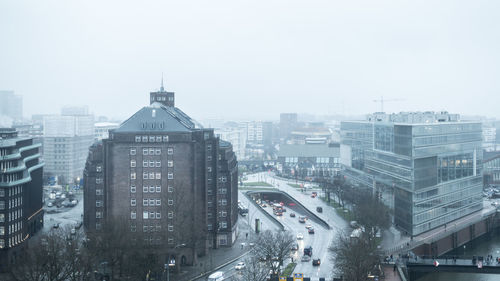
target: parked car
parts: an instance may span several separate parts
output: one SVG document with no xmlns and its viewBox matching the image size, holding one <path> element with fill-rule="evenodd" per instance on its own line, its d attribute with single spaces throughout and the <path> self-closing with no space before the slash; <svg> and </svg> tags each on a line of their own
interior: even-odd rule
<svg viewBox="0 0 500 281">
<path fill-rule="evenodd" d="M 295 213 L 291 212 L 293 213 L 290 213 L 290 217 L 295 217 L 296 216 Z"/>
<path fill-rule="evenodd" d="M 314 266 L 318 266 L 322 263 L 321 262 L 319 258 L 317 259 L 313 259 L 312 264 Z"/>
<path fill-rule="evenodd" d="M 307 229 L 313 228 L 312 227 L 312 225 L 310 224 L 308 224 L 304 227 Z"/>
<path fill-rule="evenodd" d="M 245 264 L 244 262 L 239 262 L 235 267 L 236 270 L 240 270 L 244 269 L 246 265 Z"/>
<path fill-rule="evenodd" d="M 314 233 L 314 228 L 309 228 L 308 233 L 310 234 L 314 234 L 315 232 Z"/>
<path fill-rule="evenodd" d="M 299 219 L 299 223 L 305 223 L 306 222 L 306 218 L 302 216 L 300 216 Z"/>
</svg>

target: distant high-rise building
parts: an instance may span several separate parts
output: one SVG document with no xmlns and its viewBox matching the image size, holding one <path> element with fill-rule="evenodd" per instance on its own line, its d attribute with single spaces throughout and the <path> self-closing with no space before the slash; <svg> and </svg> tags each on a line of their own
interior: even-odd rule
<svg viewBox="0 0 500 281">
<path fill-rule="evenodd" d="M 88 149 L 94 140 L 94 119 L 92 115 L 85 115 L 88 111 L 84 108 L 80 109 L 74 108 L 62 110 L 65 115 L 52 115 L 44 116 L 43 123 L 44 134 L 43 141 L 43 157 L 46 164 L 44 172 L 44 178 L 57 177 L 58 182 L 62 184 L 71 184 L 77 182 L 83 175 L 83 171 L 88 153 Z"/>
<path fill-rule="evenodd" d="M 297 128 L 298 119 L 297 114 L 298 113 L 281 113 L 280 116 L 280 125 L 279 123 L 280 129 L 280 138 L 284 140 L 285 140 L 290 137 L 291 132 L 295 129 Z"/>
<path fill-rule="evenodd" d="M 113 129 L 115 129 L 119 127 L 119 123 L 105 122 L 94 123 L 95 129 L 95 139 L 98 140 L 107 139 L 109 136 L 109 131 Z"/>
<path fill-rule="evenodd" d="M 166 92 L 162 87 L 160 91 L 150 93 L 150 105 L 142 108 L 123 123 L 116 129 L 110 131 L 109 138 L 95 143 L 90 150 L 84 174 L 84 224 L 86 231 L 98 233 L 106 223 L 125 223 L 130 232 L 138 232 L 152 245 L 158 245 L 158 249 L 163 249 L 180 264 L 192 264 L 196 255 L 206 254 L 207 249 L 233 245 L 236 238 L 238 213 L 237 209 L 238 199 L 237 187 L 238 181 L 237 161 L 230 143 L 221 140 L 214 135 L 213 129 L 205 129 L 174 105 L 174 92 Z"/>
<path fill-rule="evenodd" d="M 39 143 L 33 143 L 33 139 L 29 138 L 18 137 L 14 128 L 0 128 L 0 265 L 0 271 L 6 271 L 8 265 L 14 263 L 16 258 L 20 256 L 20 252 L 24 250 L 27 240 L 43 227 L 43 207 L 42 198 L 43 194 L 42 179 L 43 162 L 40 160 Z"/>
<path fill-rule="evenodd" d="M 394 221 L 397 227 L 412 235 L 417 235 L 448 223 L 482 209 L 482 189 L 483 185 L 482 172 L 482 134 L 480 122 L 462 122 L 457 114 L 426 112 L 412 112 L 408 113 L 390 114 L 379 113 L 371 115 L 364 121 L 345 121 L 341 123 L 341 162 L 344 169 L 342 172 L 348 180 L 359 186 L 364 186 L 380 196 L 385 203 L 394 209 Z"/>
<path fill-rule="evenodd" d="M 23 109 L 22 96 L 15 95 L 13 91 L 0 91 L 0 117 L 5 116 L 9 117 L 14 121 L 22 120 L 23 116 Z"/>
</svg>

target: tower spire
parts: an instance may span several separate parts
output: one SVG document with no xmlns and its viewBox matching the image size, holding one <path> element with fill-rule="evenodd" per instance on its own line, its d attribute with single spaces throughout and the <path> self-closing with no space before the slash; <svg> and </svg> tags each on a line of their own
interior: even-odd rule
<svg viewBox="0 0 500 281">
<path fill-rule="evenodd" d="M 162 74 L 161 85 L 160 92 L 164 92 L 164 84 L 163 75 L 163 71 Z"/>
</svg>

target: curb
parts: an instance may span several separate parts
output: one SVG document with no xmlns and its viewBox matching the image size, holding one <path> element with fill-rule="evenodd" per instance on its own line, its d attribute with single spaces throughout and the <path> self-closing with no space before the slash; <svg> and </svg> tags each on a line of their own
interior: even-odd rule
<svg viewBox="0 0 500 281">
<path fill-rule="evenodd" d="M 217 271 L 222 268 L 228 265 L 229 264 L 234 262 L 240 259 L 249 253 L 252 250 L 249 250 L 243 254 L 227 262 L 216 267 L 210 271 L 209 271 L 202 273 L 199 275 L 190 279 L 187 280 L 189 281 L 194 281 L 205 276 Z"/>
</svg>

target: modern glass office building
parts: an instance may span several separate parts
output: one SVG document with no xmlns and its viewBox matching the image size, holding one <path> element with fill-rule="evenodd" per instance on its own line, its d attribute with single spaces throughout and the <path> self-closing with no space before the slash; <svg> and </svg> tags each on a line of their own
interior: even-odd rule
<svg viewBox="0 0 500 281">
<path fill-rule="evenodd" d="M 442 112 L 412 112 L 395 114 L 376 113 L 368 116 L 366 121 L 347 121 L 341 123 L 341 160 L 345 177 L 357 186 L 369 187 L 372 191 L 380 195 L 384 203 L 394 209 L 394 222 L 396 226 L 411 235 L 417 235 L 482 209 L 482 132 L 481 123 L 460 121 L 459 115 Z"/>
</svg>

